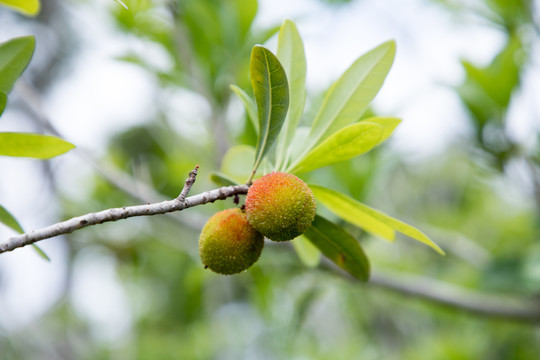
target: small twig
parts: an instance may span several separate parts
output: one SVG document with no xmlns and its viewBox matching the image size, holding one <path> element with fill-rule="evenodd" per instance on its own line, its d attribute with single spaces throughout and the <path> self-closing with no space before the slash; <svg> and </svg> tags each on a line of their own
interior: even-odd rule
<svg viewBox="0 0 540 360">
<path fill-rule="evenodd" d="M 246 194 L 248 190 L 249 186 L 245 185 L 240 185 L 224 187 L 201 193 L 197 195 L 186 197 L 195 180 L 197 173 L 198 165 L 190 174 L 180 194 L 176 199 L 150 204 L 109 209 L 72 218 L 68 220 L 54 224 L 44 228 L 9 238 L 6 242 L 0 243 L 0 253 L 11 251 L 17 248 L 32 244 L 40 240 L 51 238 L 60 235 L 70 233 L 76 230 L 93 225 L 139 216 L 146 216 L 170 213 L 173 212 L 223 199 L 240 194 Z"/>
<path fill-rule="evenodd" d="M 180 194 L 177 198 L 178 201 L 184 202 L 188 194 L 196 179 L 198 172 L 199 165 L 196 165 L 194 169 L 189 173 L 189 177 L 186 180 L 182 190 Z"/>
</svg>

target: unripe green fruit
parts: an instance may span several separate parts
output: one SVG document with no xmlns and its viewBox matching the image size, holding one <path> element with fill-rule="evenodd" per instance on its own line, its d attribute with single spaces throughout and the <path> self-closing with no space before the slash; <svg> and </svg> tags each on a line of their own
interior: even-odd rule
<svg viewBox="0 0 540 360">
<path fill-rule="evenodd" d="M 259 258 L 264 245 L 264 240 L 263 236 L 249 225 L 247 218 L 244 212 L 237 208 L 232 208 L 214 214 L 208 221 L 203 228 L 199 240 L 199 252 L 203 265 L 208 268 L 217 273 L 227 275 L 238 273 L 245 270 L 255 263 Z"/>
<path fill-rule="evenodd" d="M 294 175 L 282 172 L 273 172 L 256 180 L 248 191 L 245 208 L 249 223 L 264 236 L 275 241 L 285 241 L 290 240 L 304 233 L 314 220 L 316 209 L 316 203 L 311 189 L 300 179 Z"/>
</svg>

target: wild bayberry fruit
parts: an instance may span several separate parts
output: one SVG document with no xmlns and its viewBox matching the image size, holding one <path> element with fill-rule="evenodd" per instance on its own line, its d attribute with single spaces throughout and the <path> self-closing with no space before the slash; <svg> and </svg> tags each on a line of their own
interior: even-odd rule
<svg viewBox="0 0 540 360">
<path fill-rule="evenodd" d="M 247 269 L 257 261 L 262 251 L 264 244 L 264 237 L 250 225 L 244 212 L 237 208 L 233 208 L 218 212 L 211 217 L 203 228 L 199 240 L 199 253 L 204 266 L 217 273 L 227 275 L 238 273 Z"/>
<path fill-rule="evenodd" d="M 247 218 L 252 227 L 268 238 L 275 241 L 285 241 L 290 240 L 304 233 L 311 224 L 315 216 L 316 204 L 312 191 L 303 181 L 294 175 L 282 172 L 273 172 L 256 180 L 248 191 L 245 207 Z"/>
</svg>

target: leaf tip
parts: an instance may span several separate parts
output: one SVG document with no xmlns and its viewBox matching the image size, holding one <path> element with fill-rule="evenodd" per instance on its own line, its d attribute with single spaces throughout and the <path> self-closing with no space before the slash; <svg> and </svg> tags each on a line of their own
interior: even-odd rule
<svg viewBox="0 0 540 360">
<path fill-rule="evenodd" d="M 446 255 L 445 251 L 441 249 L 438 245 L 434 244 L 435 246 L 431 247 L 438 253 L 442 256 L 446 256 Z"/>
</svg>

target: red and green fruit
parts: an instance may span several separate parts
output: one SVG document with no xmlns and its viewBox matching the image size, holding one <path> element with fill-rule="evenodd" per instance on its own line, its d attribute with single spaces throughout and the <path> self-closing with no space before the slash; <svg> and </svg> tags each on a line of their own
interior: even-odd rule
<svg viewBox="0 0 540 360">
<path fill-rule="evenodd" d="M 237 208 L 232 208 L 214 214 L 208 221 L 203 228 L 199 240 L 199 252 L 203 265 L 213 271 L 220 274 L 227 275 L 238 273 L 247 269 L 258 260 L 262 251 L 264 244 L 264 237 L 249 224 L 245 213 L 241 210 Z"/>
<path fill-rule="evenodd" d="M 285 241 L 290 240 L 304 233 L 311 224 L 315 216 L 316 205 L 313 193 L 303 181 L 294 175 L 282 172 L 273 172 L 254 181 L 247 193 L 245 209 L 249 224 L 267 238 L 276 241 Z"/>
</svg>

